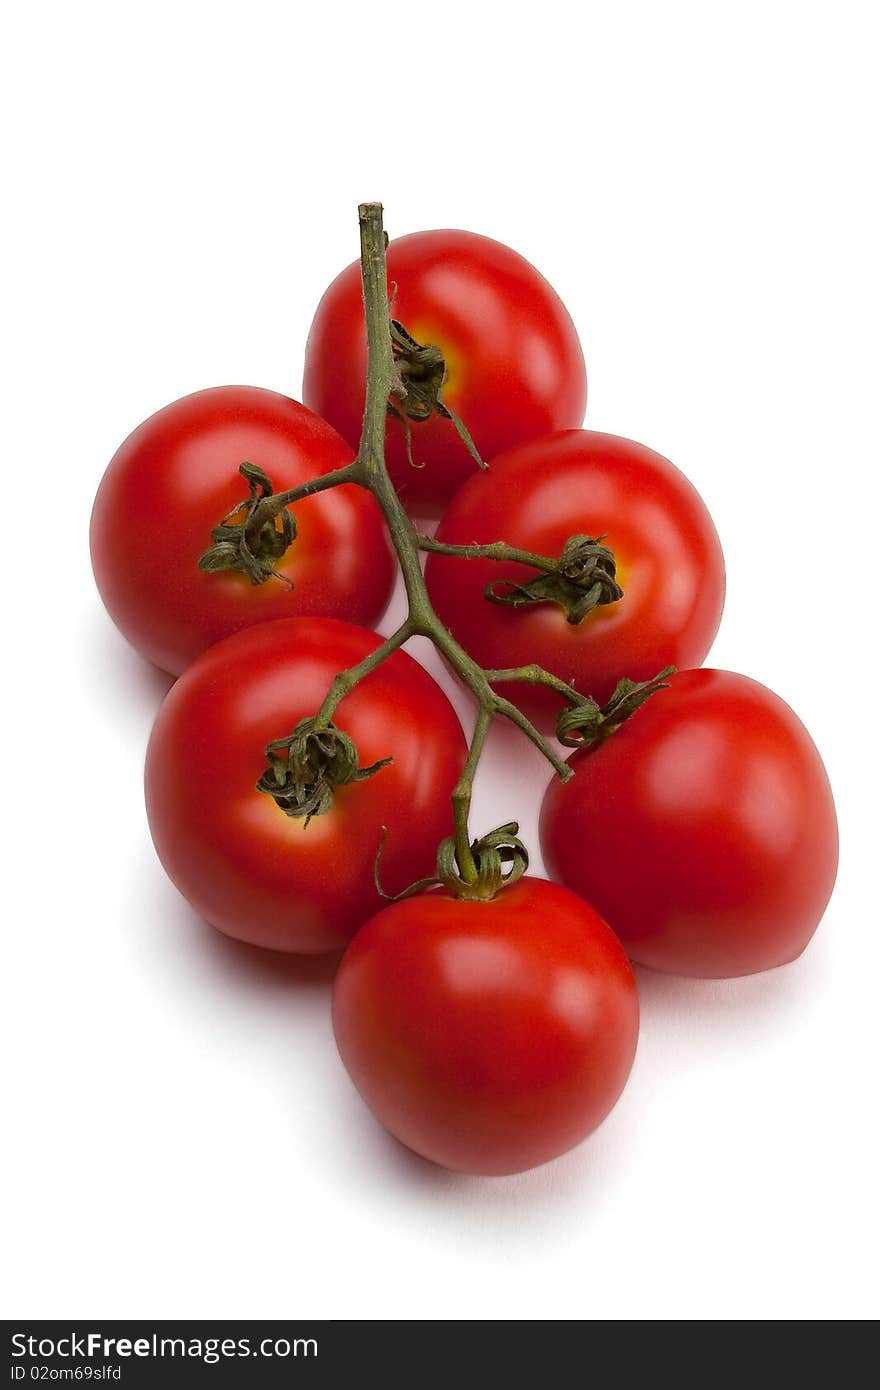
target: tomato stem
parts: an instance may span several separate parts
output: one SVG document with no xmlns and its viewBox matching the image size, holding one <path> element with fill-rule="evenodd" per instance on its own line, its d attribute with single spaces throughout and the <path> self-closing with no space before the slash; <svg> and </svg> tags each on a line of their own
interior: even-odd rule
<svg viewBox="0 0 880 1390">
<path fill-rule="evenodd" d="M 299 722 L 291 734 L 285 738 L 273 741 L 264 748 L 268 764 L 255 789 L 271 796 L 278 806 L 291 818 L 302 818 L 306 827 L 313 816 L 324 814 L 332 807 L 336 787 L 370 778 L 393 760 L 389 756 L 365 768 L 359 766 L 357 749 L 351 737 L 328 722 L 319 727 L 316 718 L 305 718 Z"/>
<path fill-rule="evenodd" d="M 528 870 L 529 856 L 525 845 L 518 837 L 519 825 L 515 822 L 510 822 L 482 836 L 468 846 L 470 870 L 466 877 L 461 869 L 457 835 L 443 839 L 438 849 L 436 874 L 416 881 L 394 896 L 386 893 L 381 883 L 380 864 L 388 830 L 384 826 L 374 866 L 374 880 L 378 894 L 389 902 L 398 902 L 441 884 L 454 897 L 472 901 L 491 901 L 502 887 L 515 883 Z"/>
<path fill-rule="evenodd" d="M 338 705 L 366 675 L 415 635 L 429 638 L 477 699 L 478 712 L 467 758 L 452 796 L 455 835 L 441 845 L 437 857 L 440 880 L 461 897 L 488 898 L 524 871 L 529 859 L 511 823 L 470 844 L 468 824 L 474 778 L 492 717 L 501 716 L 516 724 L 543 754 L 563 781 L 569 779 L 572 770 L 520 709 L 493 689 L 493 682 L 504 678 L 548 685 L 574 703 L 580 698 L 565 683 L 535 665 L 508 672 L 486 672 L 470 657 L 438 618 L 428 594 L 420 562 L 420 550 L 438 550 L 440 545 L 417 533 L 390 479 L 385 460 L 385 440 L 389 398 L 405 394 L 393 348 L 387 281 L 382 204 L 369 202 L 359 208 L 362 277 L 368 352 L 366 395 L 362 434 L 355 462 L 287 492 L 261 497 L 247 520 L 247 532 L 259 537 L 262 527 L 292 502 L 344 483 L 358 483 L 374 496 L 382 511 L 399 561 L 408 600 L 408 616 L 401 626 L 361 662 L 337 675 L 318 711 L 296 744 L 296 754 L 306 732 L 310 759 L 323 750 L 322 735 L 329 730 L 335 737 L 331 753 L 338 757 L 339 734 L 331 722 Z M 448 548 L 447 553 L 490 554 L 492 558 L 522 560 L 547 575 L 558 576 L 560 561 L 517 550 L 500 542 L 493 546 Z M 308 784 L 308 799 L 297 782 L 290 799 L 295 801 L 297 815 L 307 800 L 310 814 L 319 814 L 323 802 Z M 272 748 L 291 762 L 289 740 L 279 740 Z M 274 783 L 265 788 L 276 794 Z"/>
<path fill-rule="evenodd" d="M 343 698 L 350 693 L 361 680 L 377 667 L 390 655 L 404 644 L 413 634 L 413 630 L 408 619 L 388 638 L 358 664 L 338 674 L 335 678 L 314 720 L 316 729 L 323 729 L 328 726 L 337 707 Z"/>
<path fill-rule="evenodd" d="M 459 780 L 452 793 L 452 800 L 455 830 L 455 846 L 459 873 L 465 882 L 471 884 L 478 880 L 479 872 L 469 840 L 468 824 L 474 777 L 491 719 L 491 710 L 482 704 L 478 711 L 475 727 L 466 761 Z"/>
<path fill-rule="evenodd" d="M 294 588 L 293 581 L 277 569 L 276 565 L 296 538 L 296 519 L 285 509 L 292 503 L 342 484 L 357 482 L 360 473 L 354 463 L 319 476 L 283 493 L 274 493 L 271 480 L 259 466 L 244 461 L 238 469 L 250 492 L 211 531 L 212 544 L 199 556 L 199 569 L 209 573 L 231 570 L 244 572 L 255 586 L 273 577 Z"/>
<path fill-rule="evenodd" d="M 484 558 L 502 562 L 515 562 L 524 564 L 548 573 L 556 572 L 558 559 L 527 551 L 510 545 L 502 541 L 485 544 L 461 545 L 449 544 L 439 541 L 432 537 L 418 534 L 416 539 L 421 550 L 442 555 L 469 559 Z"/>
<path fill-rule="evenodd" d="M 624 594 L 616 578 L 616 562 L 613 552 L 602 543 L 604 536 L 596 539 L 586 535 L 573 535 L 566 540 L 559 558 L 553 558 L 518 549 L 500 541 L 487 544 L 452 545 L 426 537 L 419 537 L 420 548 L 443 555 L 519 562 L 538 570 L 538 574 L 521 582 L 511 579 L 495 580 L 484 588 L 484 596 L 493 603 L 519 608 L 552 601 L 562 607 L 570 624 L 580 624 L 596 606 L 617 602 Z"/>
<path fill-rule="evenodd" d="M 586 697 L 576 691 L 571 684 L 536 664 L 530 664 L 512 668 L 486 670 L 485 674 L 491 684 L 520 682 L 536 685 L 543 685 L 551 689 L 576 706 L 584 701 Z"/>
<path fill-rule="evenodd" d="M 465 882 L 472 881 L 477 870 L 468 836 L 468 818 L 474 777 L 489 723 L 494 715 L 502 715 L 518 725 L 541 751 L 562 779 L 571 775 L 567 765 L 518 707 L 495 693 L 485 673 L 452 636 L 434 612 L 419 562 L 420 539 L 390 479 L 385 461 L 385 442 L 388 398 L 398 382 L 392 344 L 385 258 L 386 239 L 383 227 L 383 211 L 380 203 L 367 203 L 359 208 L 362 276 L 368 349 L 368 366 L 364 421 L 357 461 L 362 471 L 362 482 L 376 498 L 382 510 L 401 566 L 409 605 L 408 623 L 411 633 L 428 637 L 475 695 L 479 705 L 476 725 L 467 760 L 453 795 L 455 827 L 455 851 L 460 873 Z"/>
<path fill-rule="evenodd" d="M 347 483 L 356 483 L 360 481 L 360 472 L 355 462 L 313 478 L 305 483 L 281 493 L 274 493 L 261 500 L 248 521 L 246 532 L 249 539 L 258 537 L 262 527 L 268 521 L 272 520 L 285 508 L 297 502 L 319 493 Z"/>
<path fill-rule="evenodd" d="M 442 352 L 438 346 L 419 344 L 398 320 L 391 318 L 389 324 L 397 379 L 392 385 L 393 401 L 388 402 L 387 409 L 404 427 L 409 463 L 415 466 L 411 450 L 412 435 L 410 421 L 424 421 L 436 413 L 453 424 L 462 442 L 478 466 L 484 470 L 489 467 L 482 458 L 464 422 L 442 399 L 442 390 L 446 381 L 447 371 Z"/>
<path fill-rule="evenodd" d="M 638 709 L 658 691 L 668 688 L 668 678 L 677 671 L 671 664 L 649 680 L 639 682 L 623 677 L 617 684 L 609 701 L 603 707 L 590 697 L 583 697 L 575 705 L 559 714 L 557 722 L 557 736 L 567 747 L 590 748 L 602 743 L 610 736 Z"/>
</svg>

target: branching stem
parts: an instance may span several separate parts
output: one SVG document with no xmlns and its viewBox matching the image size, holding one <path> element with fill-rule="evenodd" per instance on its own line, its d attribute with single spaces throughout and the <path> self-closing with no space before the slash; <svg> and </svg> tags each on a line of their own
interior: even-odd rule
<svg viewBox="0 0 880 1390">
<path fill-rule="evenodd" d="M 325 729 L 331 721 L 341 700 L 354 689 L 358 683 L 405 643 L 414 634 L 410 622 L 406 621 L 385 641 L 359 663 L 338 674 L 334 679 L 330 688 L 315 717 L 315 726 L 317 730 Z"/>
<path fill-rule="evenodd" d="M 356 460 L 355 462 L 311 479 L 299 486 L 280 493 L 275 493 L 263 499 L 255 509 L 248 522 L 246 532 L 248 540 L 255 540 L 259 535 L 264 524 L 278 515 L 285 507 L 321 492 L 348 483 L 357 483 L 361 481 L 361 471 Z"/>
<path fill-rule="evenodd" d="M 419 548 L 424 551 L 455 557 L 470 559 L 482 558 L 502 562 L 517 562 L 548 573 L 556 573 L 560 558 L 544 556 L 512 546 L 501 540 L 487 544 L 458 545 L 445 543 L 428 536 L 418 535 L 417 540 Z"/>
<path fill-rule="evenodd" d="M 419 561 L 421 542 L 393 486 L 385 464 L 385 437 L 388 399 L 396 380 L 390 332 L 385 261 L 385 240 L 381 204 L 371 203 L 360 206 L 361 259 L 368 348 L 368 372 L 364 421 L 357 462 L 363 471 L 362 483 L 375 496 L 383 512 L 401 566 L 409 605 L 408 636 L 419 634 L 431 640 L 478 700 L 477 723 L 468 758 L 454 793 L 456 856 L 464 878 L 476 874 L 468 836 L 467 817 L 476 767 L 491 717 L 499 713 L 518 725 L 537 746 L 562 778 L 571 774 L 563 759 L 517 707 L 495 694 L 485 672 L 456 641 L 437 616 L 430 601 Z"/>
<path fill-rule="evenodd" d="M 261 501 L 249 523 L 257 536 L 262 525 L 286 506 L 322 490 L 344 483 L 358 483 L 375 497 L 382 511 L 400 563 L 408 601 L 408 617 L 396 632 L 359 663 L 336 676 L 313 722 L 316 730 L 327 729 L 340 702 L 358 683 L 412 636 L 419 635 L 429 638 L 479 702 L 476 723 L 466 762 L 452 796 L 455 830 L 455 854 L 461 878 L 466 885 L 476 883 L 479 871 L 469 839 L 468 819 L 475 773 L 491 718 L 499 714 L 517 725 L 543 754 L 563 780 L 572 774 L 566 763 L 519 708 L 493 691 L 493 682 L 504 679 L 531 681 L 549 685 L 574 702 L 577 698 L 566 684 L 537 667 L 522 667 L 510 672 L 486 672 L 473 660 L 441 622 L 430 601 L 419 558 L 420 550 L 522 562 L 545 572 L 554 572 L 559 561 L 520 550 L 500 542 L 485 546 L 446 547 L 416 532 L 390 479 L 385 462 L 385 438 L 389 396 L 402 389 L 392 347 L 385 256 L 385 240 L 381 203 L 366 203 L 359 208 L 362 274 L 368 350 L 368 367 L 364 421 L 356 462 L 287 492 L 273 495 Z"/>
<path fill-rule="evenodd" d="M 459 873 L 466 883 L 477 882 L 478 869 L 471 849 L 468 824 L 474 777 L 491 719 L 491 711 L 487 705 L 481 705 L 478 711 L 476 723 L 467 758 L 459 780 L 452 793 L 456 848 Z"/>
<path fill-rule="evenodd" d="M 543 685 L 553 690 L 574 705 L 582 702 L 584 697 L 577 692 L 571 684 L 536 664 L 530 664 L 512 668 L 486 670 L 485 675 L 490 684 L 522 682 L 537 685 Z"/>
</svg>

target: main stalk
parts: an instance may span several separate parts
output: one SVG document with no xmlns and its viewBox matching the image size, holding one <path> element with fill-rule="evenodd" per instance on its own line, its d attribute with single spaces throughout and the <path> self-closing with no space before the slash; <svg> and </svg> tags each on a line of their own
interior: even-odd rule
<svg viewBox="0 0 880 1390">
<path fill-rule="evenodd" d="M 417 534 L 390 479 L 385 460 L 386 417 L 407 397 L 393 351 L 382 205 L 368 202 L 359 207 L 361 261 L 368 358 L 363 428 L 355 462 L 282 493 L 273 492 L 270 479 L 250 463 L 240 466 L 251 495 L 212 532 L 213 545 L 199 561 L 204 569 L 242 569 L 257 583 L 276 573 L 274 562 L 296 535 L 294 519 L 277 518 L 293 503 L 337 485 L 356 484 L 370 492 L 382 510 L 403 574 L 408 604 L 407 617 L 398 629 L 359 663 L 337 675 L 315 715 L 299 724 L 290 736 L 273 741 L 265 750 L 270 764 L 257 786 L 275 797 L 289 815 L 308 819 L 330 808 L 334 786 L 376 774 L 384 764 L 359 769 L 356 750 L 332 721 L 338 705 L 365 677 L 415 635 L 427 636 L 477 699 L 478 710 L 467 758 L 452 796 L 455 835 L 438 848 L 438 868 L 445 883 L 456 882 L 459 895 L 486 898 L 524 871 L 528 859 L 512 822 L 471 844 L 468 823 L 474 777 L 492 716 L 501 715 L 517 725 L 538 748 L 564 781 L 572 771 L 516 704 L 496 693 L 494 685 L 503 680 L 548 685 L 575 709 L 591 703 L 562 680 L 534 664 L 505 671 L 485 671 L 462 648 L 434 611 L 421 569 L 420 550 L 435 550 L 468 558 L 479 554 L 533 565 L 541 579 L 575 582 L 562 567 L 568 551 L 557 562 L 498 542 L 484 547 L 445 546 Z M 581 542 L 597 551 L 596 562 L 614 558 L 589 537 L 574 537 L 568 546 Z M 469 437 L 461 421 L 443 408 L 467 443 Z"/>
<path fill-rule="evenodd" d="M 440 621 L 431 604 L 419 560 L 420 540 L 392 484 L 385 462 L 385 441 L 389 399 L 402 388 L 395 369 L 391 338 L 386 265 L 386 241 L 381 203 L 364 203 L 359 208 L 362 277 L 368 353 L 368 364 L 364 419 L 357 461 L 361 483 L 375 496 L 383 512 L 401 567 L 409 606 L 406 634 L 428 636 L 476 696 L 479 706 L 475 732 L 467 761 L 453 795 L 456 856 L 463 881 L 475 883 L 478 873 L 469 838 L 468 819 L 474 775 L 491 715 L 501 714 L 515 722 L 541 750 L 562 778 L 570 775 L 567 765 L 516 706 L 496 694 L 483 670 L 458 643 Z"/>
</svg>

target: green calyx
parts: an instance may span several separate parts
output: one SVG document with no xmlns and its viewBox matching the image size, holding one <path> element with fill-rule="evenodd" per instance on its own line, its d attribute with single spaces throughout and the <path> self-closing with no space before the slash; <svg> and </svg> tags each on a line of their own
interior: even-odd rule
<svg viewBox="0 0 880 1390">
<path fill-rule="evenodd" d="M 402 423 L 405 431 L 408 457 L 411 466 L 422 467 L 413 461 L 411 422 L 422 422 L 436 414 L 451 422 L 465 446 L 479 467 L 487 468 L 467 428 L 461 418 L 445 404 L 442 398 L 442 391 L 448 373 L 441 349 L 436 346 L 419 344 L 397 320 L 391 319 L 389 324 L 396 379 L 392 386 L 393 401 L 388 402 L 388 412 Z"/>
<path fill-rule="evenodd" d="M 553 570 L 540 573 L 524 584 L 506 580 L 495 581 L 485 587 L 484 597 L 497 604 L 517 608 L 553 601 L 563 608 L 569 623 L 577 625 L 596 607 L 618 601 L 624 594 L 616 579 L 616 562 L 613 552 L 601 543 L 605 537 L 595 539 L 586 535 L 574 535 L 568 539 Z"/>
<path fill-rule="evenodd" d="M 556 734 L 560 742 L 569 747 L 580 748 L 592 748 L 603 742 L 612 734 L 643 704 L 658 691 L 669 687 L 667 677 L 675 673 L 676 668 L 670 665 L 652 679 L 639 683 L 624 677 L 619 681 L 609 701 L 603 707 L 590 697 L 585 697 L 560 713 L 557 719 Z"/>
<path fill-rule="evenodd" d="M 477 873 L 476 881 L 470 881 L 463 876 L 457 861 L 454 837 L 449 837 L 439 846 L 437 868 L 438 878 L 450 894 L 459 899 L 467 901 L 491 901 L 501 889 L 516 882 L 528 870 L 529 858 L 527 848 L 518 837 L 518 822 L 510 822 L 473 841 L 471 850 Z"/>
<path fill-rule="evenodd" d="M 269 764 L 256 785 L 256 789 L 270 796 L 288 816 L 304 820 L 306 828 L 313 816 L 325 814 L 332 808 L 336 787 L 366 780 L 392 761 L 389 756 L 365 768 L 359 767 L 357 747 L 351 737 L 330 723 L 320 729 L 314 716 L 299 721 L 290 736 L 270 742 L 264 750 Z"/>
<path fill-rule="evenodd" d="M 248 484 L 249 497 L 233 508 L 211 532 L 212 544 L 199 558 L 198 566 L 203 572 L 237 571 L 246 574 L 253 585 L 263 584 L 273 576 L 293 588 L 292 581 L 276 569 L 277 563 L 284 555 L 296 536 L 296 521 L 286 507 L 275 508 L 266 500 L 275 497 L 271 481 L 262 469 L 250 462 L 240 464 L 239 471 Z"/>
<path fill-rule="evenodd" d="M 470 847 L 476 871 L 476 877 L 465 877 L 458 862 L 454 836 L 442 840 L 438 850 L 436 874 L 416 881 L 397 895 L 390 895 L 383 890 L 379 876 L 379 866 L 387 833 L 384 829 L 374 868 L 374 877 L 377 890 L 386 901 L 397 902 L 442 885 L 454 898 L 466 901 L 492 901 L 502 889 L 515 883 L 528 869 L 529 857 L 527 848 L 518 837 L 518 823 L 510 822 L 473 841 Z"/>
</svg>

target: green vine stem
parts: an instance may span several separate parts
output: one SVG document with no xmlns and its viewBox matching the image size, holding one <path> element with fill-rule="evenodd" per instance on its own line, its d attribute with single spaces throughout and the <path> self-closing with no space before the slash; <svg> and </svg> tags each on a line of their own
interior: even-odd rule
<svg viewBox="0 0 880 1390">
<path fill-rule="evenodd" d="M 473 884 L 478 880 L 479 871 L 469 839 L 468 822 L 474 777 L 491 719 L 491 711 L 484 704 L 479 709 L 468 755 L 458 782 L 452 793 L 455 849 L 459 873 L 464 883 Z"/>
<path fill-rule="evenodd" d="M 499 715 L 513 721 L 541 751 L 562 779 L 572 775 L 565 762 L 522 712 L 508 700 L 498 696 L 486 674 L 444 627 L 431 605 L 419 560 L 419 538 L 396 492 L 385 465 L 385 438 L 388 398 L 397 382 L 391 339 L 385 258 L 385 239 L 381 203 L 367 203 L 359 208 L 362 274 L 368 349 L 368 367 L 364 422 L 356 464 L 362 475 L 357 479 L 374 495 L 382 510 L 401 566 L 409 608 L 408 620 L 394 637 L 406 630 L 406 636 L 419 635 L 430 639 L 478 700 L 477 724 L 467 760 L 453 795 L 456 858 L 463 878 L 470 882 L 478 875 L 468 835 L 468 820 L 474 777 L 488 726 L 492 716 Z M 357 666 L 340 678 L 347 681 L 346 692 L 360 677 Z"/>
<path fill-rule="evenodd" d="M 572 772 L 551 744 L 515 704 L 497 694 L 492 685 L 502 680 L 518 680 L 550 686 L 574 705 L 582 700 L 571 687 L 538 666 L 524 666 L 512 671 L 486 671 L 475 662 L 440 621 L 431 604 L 419 560 L 419 550 L 437 549 L 438 545 L 416 532 L 390 479 L 385 462 L 385 438 L 389 399 L 403 390 L 392 344 L 392 329 L 388 299 L 382 204 L 369 202 L 359 207 L 361 259 L 368 355 L 366 398 L 362 434 L 355 463 L 294 490 L 262 498 L 247 520 L 248 533 L 256 537 L 264 525 L 290 503 L 340 483 L 358 483 L 374 496 L 382 511 L 399 560 L 408 602 L 408 615 L 401 627 L 362 661 L 336 677 L 310 727 L 315 731 L 329 730 L 337 706 L 363 678 L 414 635 L 429 638 L 479 702 L 476 723 L 466 762 L 452 796 L 454 821 L 454 854 L 464 892 L 477 885 L 476 895 L 487 896 L 477 882 L 481 877 L 481 841 L 469 841 L 468 823 L 474 778 L 491 718 L 498 715 L 517 725 L 540 751 L 564 781 Z M 545 572 L 557 570 L 558 562 L 497 543 L 493 546 L 461 548 L 465 554 L 490 553 L 493 558 L 522 560 Z M 490 845 L 483 858 L 498 860 L 497 847 Z M 500 871 L 494 864 L 496 882 Z"/>
<path fill-rule="evenodd" d="M 355 462 L 318 476 L 301 485 L 281 493 L 275 493 L 262 499 L 249 519 L 246 530 L 249 540 L 255 540 L 266 522 L 274 519 L 286 507 L 321 492 L 346 484 L 360 482 L 359 471 Z"/>
<path fill-rule="evenodd" d="M 601 542 L 606 538 L 576 534 L 567 539 L 559 556 L 552 558 L 514 547 L 501 541 L 484 544 L 451 544 L 425 536 L 418 536 L 419 547 L 432 553 L 469 559 L 486 558 L 496 561 L 514 561 L 535 569 L 538 573 L 520 583 L 510 579 L 491 582 L 484 589 L 484 597 L 494 603 L 511 607 L 522 607 L 555 601 L 563 609 L 569 622 L 575 626 L 583 621 L 595 607 L 616 602 L 624 595 L 616 577 L 616 562 L 613 552 Z"/>
<path fill-rule="evenodd" d="M 230 570 L 244 573 L 255 586 L 274 578 L 294 588 L 293 582 L 276 568 L 276 562 L 282 558 L 297 536 L 295 520 L 287 508 L 292 504 L 331 488 L 358 480 L 359 472 L 354 463 L 311 479 L 299 486 L 280 493 L 274 493 L 271 480 L 260 467 L 250 462 L 243 462 L 238 470 L 248 488 L 249 496 L 242 499 L 211 531 L 212 544 L 200 556 L 198 566 L 203 572 L 214 573 Z"/>
<path fill-rule="evenodd" d="M 325 729 L 332 719 L 336 709 L 343 698 L 352 691 L 359 682 L 406 642 L 414 634 L 410 622 L 406 621 L 388 638 L 378 647 L 358 664 L 338 674 L 335 678 L 315 718 L 315 724 L 318 729 Z"/>
<path fill-rule="evenodd" d="M 491 684 L 520 682 L 536 685 L 543 685 L 551 689 L 575 706 L 582 704 L 588 698 L 578 693 L 571 684 L 536 664 L 527 664 L 515 668 L 495 669 L 486 670 L 485 674 Z"/>
<path fill-rule="evenodd" d="M 420 550 L 444 555 L 469 559 L 483 558 L 501 562 L 517 562 L 548 573 L 555 573 L 558 563 L 558 558 L 545 556 L 518 548 L 501 541 L 484 544 L 456 545 L 439 541 L 429 536 L 418 534 L 417 539 Z"/>
</svg>

